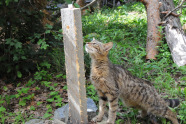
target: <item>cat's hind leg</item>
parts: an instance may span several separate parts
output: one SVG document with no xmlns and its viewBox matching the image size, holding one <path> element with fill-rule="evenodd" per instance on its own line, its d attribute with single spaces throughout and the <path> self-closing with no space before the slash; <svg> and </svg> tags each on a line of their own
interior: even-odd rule
<svg viewBox="0 0 186 124">
<path fill-rule="evenodd" d="M 147 116 L 147 111 L 145 110 L 141 110 L 140 115 L 141 118 L 143 118 Z"/>
<path fill-rule="evenodd" d="M 177 119 L 177 115 L 168 108 L 166 112 L 163 116 L 168 119 L 172 121 L 173 124 L 179 124 L 179 123 Z"/>
<path fill-rule="evenodd" d="M 173 124 L 179 124 L 177 118 L 176 114 L 173 112 L 167 107 L 155 107 L 148 110 L 148 114 L 149 112 L 153 114 L 154 115 L 161 116 L 159 117 L 164 117 L 172 121 Z"/>
</svg>

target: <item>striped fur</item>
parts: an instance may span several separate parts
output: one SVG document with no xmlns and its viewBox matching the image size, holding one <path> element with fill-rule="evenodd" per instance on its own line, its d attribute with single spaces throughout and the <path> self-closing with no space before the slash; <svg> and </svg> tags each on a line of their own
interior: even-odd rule
<svg viewBox="0 0 186 124">
<path fill-rule="evenodd" d="M 180 103 L 179 99 L 165 99 L 165 100 L 168 104 L 169 107 L 177 107 Z"/>
<path fill-rule="evenodd" d="M 118 109 L 118 99 L 120 98 L 126 106 L 136 108 L 141 110 L 141 116 L 144 117 L 148 114 L 151 114 L 163 117 L 170 119 L 173 123 L 174 124 L 178 124 L 178 120 L 177 119 L 176 114 L 171 111 L 168 106 L 177 105 L 179 101 L 175 100 L 166 100 L 162 99 L 158 93 L 156 91 L 151 82 L 138 78 L 132 75 L 125 69 L 120 66 L 112 64 L 107 57 L 110 49 L 112 48 L 113 44 L 112 42 L 111 42 L 104 44 L 94 39 L 90 42 L 86 44 L 86 51 L 90 54 L 91 60 L 91 76 L 90 74 L 91 81 L 95 87 L 99 96 L 99 113 L 94 119 L 93 117 L 93 121 L 98 122 L 102 120 L 105 111 L 105 107 L 107 102 L 109 103 L 109 110 L 107 123 L 110 124 L 114 124 L 115 122 L 116 117 L 116 113 Z"/>
</svg>

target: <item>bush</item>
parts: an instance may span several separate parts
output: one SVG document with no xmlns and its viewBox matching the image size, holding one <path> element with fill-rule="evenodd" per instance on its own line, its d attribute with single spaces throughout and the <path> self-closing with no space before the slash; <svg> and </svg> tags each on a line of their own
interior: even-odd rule
<svg viewBox="0 0 186 124">
<path fill-rule="evenodd" d="M 1 2 L 0 3 L 0 64 L 1 62 L 0 69 L 0 78 L 7 80 L 12 81 L 18 77 L 19 78 L 27 75 L 31 72 L 35 71 L 37 63 L 41 62 L 49 58 L 48 53 L 53 51 L 53 48 L 57 46 L 62 47 L 61 41 L 62 37 L 61 25 L 56 27 L 57 24 L 52 22 L 54 17 L 52 17 L 50 12 L 46 8 L 47 0 L 42 0 L 38 1 L 32 0 L 28 1 L 16 0 L 6 0 Z M 49 7 L 49 9 L 53 11 L 54 7 Z M 56 15 L 55 20 L 56 22 Z"/>
</svg>

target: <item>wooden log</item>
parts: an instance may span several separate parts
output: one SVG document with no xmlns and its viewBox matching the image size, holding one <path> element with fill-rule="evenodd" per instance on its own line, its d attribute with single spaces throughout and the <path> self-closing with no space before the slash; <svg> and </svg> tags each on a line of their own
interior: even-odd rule
<svg viewBox="0 0 186 124">
<path fill-rule="evenodd" d="M 165 37 L 168 44 L 169 48 L 170 49 L 173 60 L 178 66 L 181 66 L 186 65 L 186 36 L 182 28 L 179 17 L 173 15 L 177 14 L 176 11 L 173 11 L 174 14 L 171 14 L 165 18 L 166 14 L 168 14 L 164 12 L 169 12 L 175 8 L 173 1 L 174 0 L 158 0 L 161 2 L 160 13 L 161 11 L 161 16 L 160 16 L 163 22 L 166 22 L 163 25 L 165 29 Z"/>
<path fill-rule="evenodd" d="M 64 48 L 65 54 L 65 61 L 67 80 L 68 92 L 69 108 L 70 122 L 74 124 L 84 124 L 88 123 L 87 118 L 87 106 L 86 101 L 87 101 L 86 97 L 85 82 L 84 61 L 83 43 L 82 32 L 81 12 L 79 8 L 66 8 L 61 10 L 62 25 L 63 33 Z"/>
<path fill-rule="evenodd" d="M 146 58 L 147 59 L 156 59 L 156 57 L 155 57 L 158 53 L 157 47 L 159 44 L 160 39 L 161 41 L 161 36 L 159 31 L 158 30 L 158 25 L 160 22 L 160 18 L 159 5 L 158 0 L 137 0 L 140 1 L 145 5 L 147 14 L 147 25 L 148 23 L 147 35 L 146 52 L 147 53 Z"/>
</svg>

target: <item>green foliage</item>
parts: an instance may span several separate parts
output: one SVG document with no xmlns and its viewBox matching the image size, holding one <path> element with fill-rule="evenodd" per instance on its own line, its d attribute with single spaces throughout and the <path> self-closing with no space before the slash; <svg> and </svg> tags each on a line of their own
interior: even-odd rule
<svg viewBox="0 0 186 124">
<path fill-rule="evenodd" d="M 47 118 L 51 117 L 52 116 L 51 111 L 52 113 L 52 107 L 49 105 L 47 105 L 47 109 L 48 109 L 44 115 L 43 117 L 46 119 Z"/>
<path fill-rule="evenodd" d="M 186 121 L 186 115 L 185 117 L 186 113 L 186 102 L 185 100 L 182 104 L 181 102 L 180 108 L 179 115 L 178 115 L 181 121 L 181 123 L 185 123 Z M 185 93 L 185 95 L 186 95 L 186 94 Z"/>
<path fill-rule="evenodd" d="M 47 99 L 48 102 L 55 102 L 55 105 L 59 107 L 63 106 L 62 105 L 62 99 L 58 93 L 60 93 L 56 91 L 52 91 L 51 93 L 50 91 L 50 98 Z"/>
<path fill-rule="evenodd" d="M 86 87 L 87 93 L 87 97 L 91 97 L 94 101 L 98 103 L 99 99 L 99 96 L 98 98 L 97 93 L 94 86 L 91 84 L 90 84 Z"/>
<path fill-rule="evenodd" d="M 63 50 L 61 41 L 62 37 L 62 33 L 61 26 L 57 26 L 57 23 L 52 23 L 51 21 L 58 22 L 53 19 L 59 18 L 51 15 L 47 11 L 46 6 L 47 0 L 44 0 L 36 2 L 29 1 L 13 0 L 6 0 L 0 2 L 0 47 L 0 78 L 4 78 L 7 82 L 15 80 L 16 78 L 20 78 L 24 77 L 37 70 L 37 64 L 42 62 L 46 60 L 50 60 L 50 54 L 48 53 L 53 53 L 53 47 L 60 46 L 56 48 L 61 48 L 60 52 Z M 64 65 L 64 60 L 59 64 Z M 55 63 L 55 61 L 50 61 L 50 63 Z M 54 8 L 51 6 L 50 10 Z M 60 56 L 62 61 L 63 57 Z"/>
</svg>

